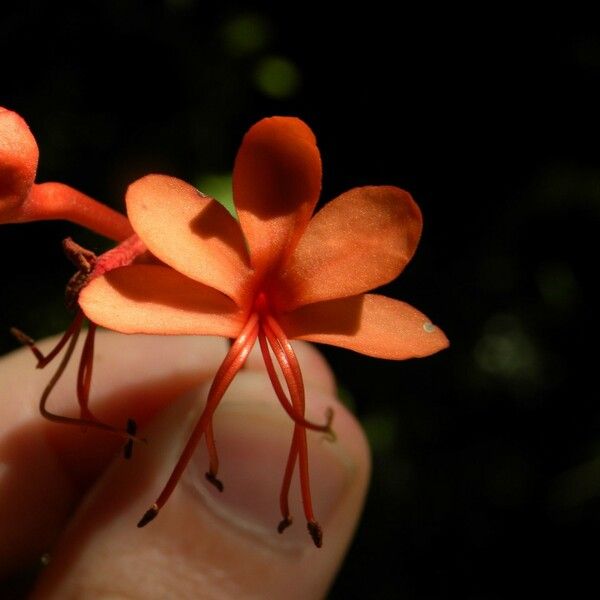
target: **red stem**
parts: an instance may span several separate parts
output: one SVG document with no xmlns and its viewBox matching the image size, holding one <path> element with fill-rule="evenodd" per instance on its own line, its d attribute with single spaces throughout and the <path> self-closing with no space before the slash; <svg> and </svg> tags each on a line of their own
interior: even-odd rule
<svg viewBox="0 0 600 600">
<path fill-rule="evenodd" d="M 25 222 L 39 220 L 55 220 L 64 219 L 83 226 L 108 238 L 118 241 L 124 240 L 134 233 L 132 228 L 126 216 L 120 213 L 65 184 L 53 182 L 49 182 L 41 184 L 34 184 L 21 209 L 20 222 Z"/>
</svg>

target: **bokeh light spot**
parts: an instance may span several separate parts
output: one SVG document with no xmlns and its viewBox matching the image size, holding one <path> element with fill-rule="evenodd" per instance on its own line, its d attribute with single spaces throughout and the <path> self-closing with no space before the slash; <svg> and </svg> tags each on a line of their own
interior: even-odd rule
<svg viewBox="0 0 600 600">
<path fill-rule="evenodd" d="M 553 262 L 544 264 L 540 267 L 536 275 L 537 282 L 540 293 L 546 304 L 554 308 L 563 310 L 572 308 L 576 302 L 578 294 L 578 285 L 572 270 L 569 265 L 563 262 Z"/>
<path fill-rule="evenodd" d="M 493 316 L 486 324 L 484 333 L 477 344 L 475 350 L 475 360 L 480 369 L 484 372 L 502 379 L 530 383 L 537 383 L 541 376 L 542 367 L 540 354 L 533 340 L 524 330 L 518 320 L 514 316 L 502 314 Z"/>
<path fill-rule="evenodd" d="M 267 96 L 278 99 L 284 99 L 292 96 L 299 90 L 301 78 L 298 68 L 288 59 L 277 56 L 270 56 L 261 60 L 257 66 L 254 79 L 256 87 Z"/>
<path fill-rule="evenodd" d="M 265 17 L 257 14 L 244 14 L 235 17 L 226 23 L 222 33 L 225 46 L 228 52 L 234 56 L 245 56 L 253 54 L 265 48 L 271 36 L 269 23 Z"/>
<path fill-rule="evenodd" d="M 363 417 L 362 424 L 374 454 L 389 452 L 394 447 L 398 432 L 398 427 L 397 416 L 389 411 L 375 412 Z"/>
</svg>

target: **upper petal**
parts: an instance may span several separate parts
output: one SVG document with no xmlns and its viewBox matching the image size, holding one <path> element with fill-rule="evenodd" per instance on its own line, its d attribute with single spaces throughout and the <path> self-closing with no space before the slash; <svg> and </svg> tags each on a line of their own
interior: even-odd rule
<svg viewBox="0 0 600 600">
<path fill-rule="evenodd" d="M 0 107 L 0 222 L 11 222 L 17 220 L 19 216 L 16 212 L 26 198 L 34 182 L 38 161 L 39 153 L 37 143 L 25 121 L 15 112 Z"/>
<path fill-rule="evenodd" d="M 232 300 L 214 289 L 194 281 L 167 267 L 160 265 L 132 265 L 114 270 L 91 281 L 82 291 L 79 298 L 79 304 L 87 317 L 101 326 L 124 333 L 216 335 L 236 338 L 243 325 L 243 314 Z"/>
<path fill-rule="evenodd" d="M 226 209 L 213 199 L 201 194 L 192 186 L 176 178 L 162 175 L 149 175 L 136 181 L 128 187 L 126 198 L 128 216 L 134 229 L 152 253 L 162 261 L 190 278 L 223 292 L 240 304 L 243 303 L 245 284 L 250 274 L 244 240 L 239 225 Z"/>
<path fill-rule="evenodd" d="M 236 158 L 233 175 L 233 187 L 234 201 L 241 225 L 248 244 L 252 266 L 262 274 L 287 256 L 293 249 L 309 221 L 319 196 L 321 185 L 321 161 L 314 134 L 304 122 L 296 118 L 286 117 L 272 117 L 260 121 L 251 128 L 245 136 Z"/>
<path fill-rule="evenodd" d="M 431 323 L 425 315 L 408 304 L 379 295 L 366 294 L 335 300 L 327 301 L 301 307 L 294 311 L 280 316 L 279 320 L 287 335 L 292 339 L 300 339 L 343 347 L 374 357 L 390 359 L 403 359 L 427 356 L 447 347 L 449 343 L 443 332 Z"/>
<path fill-rule="evenodd" d="M 421 234 L 422 218 L 419 208 L 408 193 L 396 187 L 388 186 L 372 186 L 353 189 L 341 195 L 329 203 L 313 217 L 289 260 L 281 276 L 281 302 L 287 309 L 319 301 L 355 295 L 380 286 L 396 278 L 414 254 Z"/>
</svg>

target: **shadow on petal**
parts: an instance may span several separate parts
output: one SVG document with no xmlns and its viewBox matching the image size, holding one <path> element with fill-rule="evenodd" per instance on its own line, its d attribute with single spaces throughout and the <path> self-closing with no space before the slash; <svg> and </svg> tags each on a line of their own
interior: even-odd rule
<svg viewBox="0 0 600 600">
<path fill-rule="evenodd" d="M 105 276 L 93 280 L 81 293 L 79 303 L 86 315 L 97 324 L 124 333 L 152 333 L 167 335 L 219 335 L 227 337 L 236 337 L 244 323 L 244 313 L 230 298 L 215 289 L 194 281 L 168 267 L 153 265 L 133 265 L 112 271 Z"/>
<path fill-rule="evenodd" d="M 182 310 L 193 312 L 229 314 L 233 315 L 240 310 L 235 303 L 224 294 L 210 287 L 185 277 L 173 270 L 162 266 L 144 265 L 137 265 L 126 269 L 118 269 L 106 275 L 106 280 L 115 291 L 129 299 L 139 303 L 149 303 L 172 307 Z"/>
<path fill-rule="evenodd" d="M 193 234 L 198 236 L 204 240 L 219 240 L 219 242 L 238 255 L 240 260 L 244 263 L 248 263 L 248 256 L 243 237 L 238 223 L 221 204 L 216 201 L 209 202 L 190 222 L 189 227 Z"/>
<path fill-rule="evenodd" d="M 307 305 L 288 313 L 281 314 L 280 321 L 286 333 L 291 339 L 295 338 L 347 348 L 374 357 L 398 360 L 427 356 L 448 347 L 448 340 L 442 331 L 437 327 L 420 311 L 406 303 L 376 294 L 367 294 Z"/>
<path fill-rule="evenodd" d="M 299 337 L 307 335 L 323 333 L 351 336 L 357 333 L 360 327 L 364 304 L 365 296 L 361 293 L 360 295 L 315 303 L 301 307 L 290 313 L 290 318 L 293 314 L 293 323 L 291 327 L 293 331 L 293 337 Z M 324 323 L 326 327 L 324 332 Z"/>
</svg>

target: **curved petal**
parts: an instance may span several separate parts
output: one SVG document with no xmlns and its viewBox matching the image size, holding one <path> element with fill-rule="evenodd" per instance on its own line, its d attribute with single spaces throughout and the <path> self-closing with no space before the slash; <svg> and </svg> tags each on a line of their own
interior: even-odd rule
<svg viewBox="0 0 600 600">
<path fill-rule="evenodd" d="M 282 303 L 288 309 L 320 301 L 356 295 L 387 283 L 397 277 L 414 254 L 421 234 L 422 224 L 421 212 L 409 193 L 396 187 L 388 186 L 370 186 L 350 190 L 330 202 L 313 217 L 289 260 L 281 277 L 283 293 Z"/>
<path fill-rule="evenodd" d="M 219 290 L 241 304 L 246 282 L 250 274 L 244 240 L 239 225 L 226 209 L 213 199 L 203 195 L 192 186 L 176 178 L 162 175 L 149 175 L 138 180 L 129 186 L 126 197 L 128 215 L 134 229 L 152 253 L 165 263 L 194 280 Z"/>
<path fill-rule="evenodd" d="M 285 257 L 292 251 L 310 219 L 320 193 L 321 183 L 321 161 L 314 134 L 304 122 L 296 118 L 286 117 L 274 117 L 260 120 L 246 133 L 236 158 L 233 175 L 233 192 L 236 209 L 250 252 L 252 266 L 259 272 L 263 273 Z"/>
<path fill-rule="evenodd" d="M 0 107 L 0 223 L 14 222 L 20 219 L 18 210 L 26 198 L 34 182 L 37 168 L 39 153 L 36 141 L 25 121 L 15 112 Z"/>
<path fill-rule="evenodd" d="M 220 292 L 187 278 L 168 267 L 160 265 L 133 265 L 117 269 L 93 280 L 82 291 L 79 298 L 79 305 L 90 320 L 104 327 L 124 333 L 217 335 L 235 338 L 243 326 L 243 315 L 234 302 Z"/>
<path fill-rule="evenodd" d="M 408 304 L 379 295 L 368 294 L 334 300 L 304 306 L 279 318 L 280 323 L 289 337 L 344 347 L 374 357 L 390 359 L 403 359 L 427 356 L 447 347 L 449 343 L 444 333 L 430 322 L 426 316 Z"/>
</svg>

